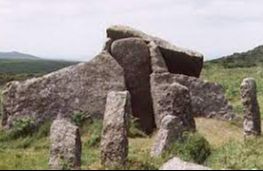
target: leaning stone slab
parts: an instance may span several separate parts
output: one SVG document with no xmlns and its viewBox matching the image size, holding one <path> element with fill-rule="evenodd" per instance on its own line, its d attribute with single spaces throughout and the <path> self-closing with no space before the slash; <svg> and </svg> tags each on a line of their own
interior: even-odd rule
<svg viewBox="0 0 263 171">
<path fill-rule="evenodd" d="M 163 118 L 160 128 L 156 137 L 155 142 L 152 148 L 151 155 L 153 157 L 158 157 L 162 155 L 165 151 L 169 149 L 171 145 L 177 141 L 182 137 L 183 129 L 183 122 L 179 117 L 170 115 L 168 115 Z"/>
<path fill-rule="evenodd" d="M 79 130 L 79 128 L 68 121 L 64 119 L 60 119 L 54 121 L 51 127 L 50 135 L 51 147 L 50 155 L 49 164 L 50 169 L 55 170 L 73 169 L 77 170 L 81 168 L 81 140 Z"/>
<path fill-rule="evenodd" d="M 152 72 L 156 73 L 169 72 L 166 64 L 164 59 L 158 46 L 152 41 L 148 44 L 148 45 L 150 53 L 151 61 L 151 66 Z"/>
<path fill-rule="evenodd" d="M 107 94 L 111 90 L 121 91 L 126 90 L 124 78 L 124 73 L 122 68 L 114 58 L 108 52 L 103 52 L 89 62 L 71 66 L 53 73 L 37 78 L 30 79 L 22 82 L 12 82 L 6 87 L 3 93 L 4 99 L 3 104 L 4 114 L 3 125 L 8 128 L 12 126 L 13 121 L 18 117 L 24 116 L 28 116 L 32 118 L 36 121 L 36 126 L 40 124 L 46 120 L 55 119 L 58 113 L 63 113 L 66 117 L 76 112 L 82 112 L 88 117 L 103 118 Z"/>
<path fill-rule="evenodd" d="M 244 79 L 241 85 L 241 95 L 242 101 L 244 108 L 244 133 L 246 137 L 251 136 L 259 136 L 261 133 L 261 119 L 259 105 L 257 99 L 257 89 L 256 82 L 254 78 L 247 78 L 245 79 Z"/>
<path fill-rule="evenodd" d="M 150 88 L 151 63 L 149 50 L 147 45 L 142 39 L 138 38 L 128 38 L 124 39 L 117 40 L 113 42 L 111 48 L 111 52 L 113 56 L 119 63 L 124 69 L 126 84 L 127 88 L 131 95 L 132 111 L 135 117 L 138 118 L 142 129 L 147 133 L 152 133 L 155 126 L 153 115 L 153 109 Z"/>
<path fill-rule="evenodd" d="M 128 141 L 129 115 L 131 115 L 130 96 L 129 91 L 123 92 L 111 92 L 108 94 L 106 108 L 104 118 L 102 135 L 101 146 L 101 159 L 102 165 L 108 168 L 119 168 L 125 166 L 127 161 L 128 151 Z"/>
<path fill-rule="evenodd" d="M 107 29 L 107 36 L 112 39 L 115 40 L 126 38 L 135 37 L 141 38 L 148 43 L 153 41 L 159 48 L 168 67 L 170 73 L 181 74 L 192 76 L 199 77 L 203 66 L 203 55 L 197 52 L 177 47 L 162 39 L 148 35 L 142 32 L 132 28 L 126 26 L 116 25 Z"/>
<path fill-rule="evenodd" d="M 175 158 L 172 159 L 163 165 L 160 170 L 213 170 L 209 168 L 204 166 L 188 162 L 183 161 L 180 159 L 175 157 Z"/>
</svg>

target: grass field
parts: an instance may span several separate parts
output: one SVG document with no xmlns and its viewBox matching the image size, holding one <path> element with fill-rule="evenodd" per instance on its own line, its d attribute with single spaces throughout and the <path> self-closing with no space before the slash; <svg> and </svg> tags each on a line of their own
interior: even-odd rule
<svg viewBox="0 0 263 171">
<path fill-rule="evenodd" d="M 212 154 L 204 164 L 210 167 L 223 169 L 222 167 L 230 169 L 253 168 L 263 168 L 262 160 L 256 160 L 263 157 L 263 145 L 261 145 L 263 138 L 251 143 L 259 145 L 257 149 L 256 147 L 243 144 L 242 128 L 227 122 L 208 119 L 196 119 L 198 132 L 208 140 L 212 148 Z M 21 138 L 16 140 L 2 141 L 0 138 L 0 169 L 48 169 L 49 147 L 49 141 L 48 137 L 34 136 L 33 137 Z M 157 170 L 166 160 L 159 158 L 150 158 L 149 155 L 154 139 L 153 137 L 145 137 L 143 138 L 130 138 L 129 157 L 129 163 L 125 169 L 143 169 L 147 170 L 152 169 Z M 94 141 L 93 136 L 94 131 L 99 130 L 96 126 L 84 128 L 82 135 L 83 148 L 82 159 L 82 169 L 104 169 L 100 164 L 100 152 L 98 144 L 90 141 Z M 254 165 L 250 166 L 246 158 L 254 161 Z M 240 163 L 240 157 L 242 157 L 242 163 Z M 243 165 L 245 161 L 247 165 Z M 253 156 L 246 156 L 251 155 Z"/>
</svg>

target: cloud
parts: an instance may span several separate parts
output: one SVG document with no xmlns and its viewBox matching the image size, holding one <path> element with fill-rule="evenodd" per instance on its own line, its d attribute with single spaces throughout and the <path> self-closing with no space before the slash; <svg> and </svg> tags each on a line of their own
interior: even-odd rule
<svg viewBox="0 0 263 171">
<path fill-rule="evenodd" d="M 262 8 L 263 4 L 262 0 L 185 0 L 151 0 L 147 1 L 135 0 L 123 1 L 125 0 L 54 0 L 50 1 L 44 0 L 0 0 L 0 51 L 4 51 L 17 50 L 30 53 L 41 56 L 53 58 L 75 59 L 78 58 L 88 60 L 99 52 L 105 39 L 105 30 L 109 25 L 118 24 L 123 24 L 132 26 L 147 32 L 164 38 L 178 45 L 199 51 L 205 54 L 207 59 L 223 56 L 233 52 L 246 50 L 263 43 L 263 12 Z"/>
</svg>

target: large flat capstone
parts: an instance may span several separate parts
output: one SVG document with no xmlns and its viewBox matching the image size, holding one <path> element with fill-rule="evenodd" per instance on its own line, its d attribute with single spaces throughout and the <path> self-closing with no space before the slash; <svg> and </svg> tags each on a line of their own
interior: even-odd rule
<svg viewBox="0 0 263 171">
<path fill-rule="evenodd" d="M 148 35 L 142 32 L 127 26 L 115 25 L 116 26 L 109 27 L 107 30 L 107 36 L 113 40 L 123 39 L 124 38 L 135 37 L 140 38 L 144 40 L 149 43 L 150 42 L 154 42 L 159 48 L 162 54 L 168 68 L 169 72 L 177 74 L 182 74 L 190 76 L 199 77 L 203 66 L 203 55 L 197 52 L 191 50 L 180 48 L 166 41 L 159 38 Z"/>
</svg>

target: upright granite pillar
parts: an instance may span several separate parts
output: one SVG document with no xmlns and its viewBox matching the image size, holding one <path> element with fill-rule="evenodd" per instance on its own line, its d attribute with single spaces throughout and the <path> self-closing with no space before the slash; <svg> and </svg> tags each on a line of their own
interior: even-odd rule
<svg viewBox="0 0 263 171">
<path fill-rule="evenodd" d="M 117 168 L 125 166 L 127 160 L 128 152 L 128 141 L 129 115 L 131 115 L 130 95 L 128 91 L 122 92 L 110 92 L 107 97 L 106 108 L 104 117 L 102 137 L 101 144 L 101 159 L 102 165 L 108 168 Z"/>
<path fill-rule="evenodd" d="M 242 101 L 244 108 L 244 122 L 243 127 L 244 125 L 244 131 L 245 137 L 252 136 L 259 136 L 261 133 L 261 122 L 260 111 L 257 99 L 257 89 L 256 82 L 254 78 L 248 78 L 244 79 L 241 85 L 241 95 Z"/>
<path fill-rule="evenodd" d="M 81 140 L 79 130 L 79 128 L 71 123 L 71 122 L 65 119 L 58 119 L 53 122 L 53 123 L 51 127 L 50 135 L 51 147 L 49 165 L 50 169 L 55 170 L 79 170 L 81 167 Z"/>
<path fill-rule="evenodd" d="M 126 86 L 129 91 L 131 95 L 131 104 L 133 115 L 137 118 L 139 118 L 139 123 L 144 132 L 148 134 L 152 133 L 155 127 L 154 117 L 150 88 L 151 61 L 148 47 L 144 40 L 139 38 L 129 38 L 117 40 L 112 43 L 111 49 L 111 53 L 114 57 L 124 69 L 124 74 L 125 78 Z"/>
</svg>

